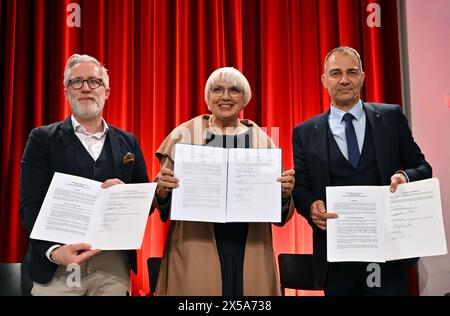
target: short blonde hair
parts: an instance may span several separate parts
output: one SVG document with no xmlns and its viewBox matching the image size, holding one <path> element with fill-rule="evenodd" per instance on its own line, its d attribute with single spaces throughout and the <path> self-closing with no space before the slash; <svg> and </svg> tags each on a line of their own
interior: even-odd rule
<svg viewBox="0 0 450 316">
<path fill-rule="evenodd" d="M 224 67 L 215 70 L 209 77 L 206 83 L 205 88 L 205 100 L 209 110 L 211 110 L 209 103 L 209 94 L 214 85 L 215 85 L 219 82 L 223 82 L 228 83 L 235 86 L 239 89 L 243 91 L 243 95 L 244 107 L 248 104 L 251 98 L 251 89 L 248 81 L 244 75 L 238 70 L 232 67 Z"/>
<path fill-rule="evenodd" d="M 107 69 L 95 58 L 89 55 L 84 54 L 82 55 L 78 54 L 74 54 L 67 60 L 64 72 L 64 85 L 67 89 L 68 86 L 70 75 L 71 68 L 80 63 L 86 63 L 90 62 L 95 64 L 101 68 L 102 72 L 102 80 L 105 87 L 105 88 L 109 88 L 109 77 L 107 73 Z"/>
</svg>

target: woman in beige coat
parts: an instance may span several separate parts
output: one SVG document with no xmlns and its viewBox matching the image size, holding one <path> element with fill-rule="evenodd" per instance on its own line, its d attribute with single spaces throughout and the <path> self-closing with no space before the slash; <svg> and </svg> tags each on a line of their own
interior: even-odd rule
<svg viewBox="0 0 450 316">
<path fill-rule="evenodd" d="M 156 291 L 156 295 L 220 295 L 233 296 L 280 295 L 272 240 L 271 223 L 215 223 L 180 221 L 172 221 L 170 227 L 167 239 Z M 252 121 L 238 118 L 239 113 L 248 103 L 251 97 L 250 87 L 246 78 L 236 69 L 228 67 L 215 70 L 210 76 L 205 86 L 205 100 L 212 114 L 198 116 L 178 126 L 165 139 L 156 153 L 161 168 L 157 178 L 157 204 L 162 220 L 168 220 L 171 196 L 171 191 L 177 187 L 179 181 L 173 173 L 174 161 L 173 151 L 176 143 L 187 143 L 207 146 L 245 148 L 271 148 L 276 147 L 267 134 Z M 294 170 L 286 170 L 277 180 L 281 182 L 282 192 L 282 221 L 281 226 L 292 216 L 293 206 L 291 202 L 291 192 L 294 186 Z"/>
</svg>

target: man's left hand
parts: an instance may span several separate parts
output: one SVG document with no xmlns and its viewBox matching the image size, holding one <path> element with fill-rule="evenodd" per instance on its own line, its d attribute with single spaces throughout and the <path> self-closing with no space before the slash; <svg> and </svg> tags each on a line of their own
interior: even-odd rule
<svg viewBox="0 0 450 316">
<path fill-rule="evenodd" d="M 396 191 L 398 185 L 401 184 L 407 183 L 407 180 L 404 174 L 402 173 L 396 173 L 391 177 L 390 192 L 392 193 Z"/>
<path fill-rule="evenodd" d="M 115 178 L 113 179 L 109 179 L 104 182 L 101 186 L 104 190 L 105 189 L 113 185 L 120 184 L 124 184 L 124 182 L 119 179 Z"/>
</svg>

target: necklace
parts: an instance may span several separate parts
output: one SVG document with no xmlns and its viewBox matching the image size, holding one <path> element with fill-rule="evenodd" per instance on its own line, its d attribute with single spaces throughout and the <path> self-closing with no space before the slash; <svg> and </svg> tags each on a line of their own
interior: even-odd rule
<svg viewBox="0 0 450 316">
<path fill-rule="evenodd" d="M 213 115 L 211 115 L 208 120 L 208 126 L 212 133 L 219 135 L 223 135 L 223 133 L 221 129 L 213 125 Z M 233 128 L 233 132 L 234 133 L 230 134 L 225 133 L 225 135 L 237 135 L 238 131 L 239 133 L 240 122 L 238 117 L 236 120 L 236 124 Z M 230 128 L 228 127 L 224 129 L 227 131 Z"/>
</svg>

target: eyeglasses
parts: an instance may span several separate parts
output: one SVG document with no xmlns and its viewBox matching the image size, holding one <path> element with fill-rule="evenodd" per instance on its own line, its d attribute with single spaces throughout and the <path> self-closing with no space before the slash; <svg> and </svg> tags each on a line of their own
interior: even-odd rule
<svg viewBox="0 0 450 316">
<path fill-rule="evenodd" d="M 78 90 L 82 88 L 84 84 L 86 81 L 90 89 L 96 89 L 103 85 L 104 85 L 102 80 L 100 79 L 95 78 L 83 79 L 79 78 L 75 78 L 71 80 L 69 80 L 68 85 L 73 88 L 73 89 Z"/>
<path fill-rule="evenodd" d="M 233 87 L 226 88 L 218 86 L 211 89 L 212 94 L 215 96 L 219 97 L 223 95 L 226 90 L 228 91 L 229 96 L 233 98 L 237 98 L 241 96 L 243 92 L 242 90 L 237 87 L 233 86 Z"/>
</svg>

